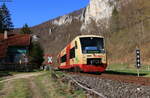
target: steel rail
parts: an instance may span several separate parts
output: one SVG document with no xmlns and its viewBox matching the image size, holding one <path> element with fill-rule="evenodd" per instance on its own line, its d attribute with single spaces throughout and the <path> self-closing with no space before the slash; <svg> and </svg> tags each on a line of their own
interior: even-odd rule
<svg viewBox="0 0 150 98">
<path fill-rule="evenodd" d="M 75 83 L 82 88 L 95 94 L 103 98 L 107 98 L 107 97 L 100 93 L 94 90 L 84 86 L 71 77 L 72 76 L 64 75 L 69 78 Z"/>
</svg>

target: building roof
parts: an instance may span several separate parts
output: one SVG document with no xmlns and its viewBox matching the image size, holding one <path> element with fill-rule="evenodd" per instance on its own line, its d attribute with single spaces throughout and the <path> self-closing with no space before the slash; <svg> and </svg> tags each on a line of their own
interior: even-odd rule
<svg viewBox="0 0 150 98">
<path fill-rule="evenodd" d="M 26 46 L 30 45 L 30 35 L 28 34 L 14 34 L 16 35 L 8 36 L 7 43 L 8 41 L 8 46 Z"/>
<path fill-rule="evenodd" d="M 4 34 L 0 34 L 0 58 L 1 58 L 6 56 L 7 48 L 10 46 L 29 46 L 30 44 L 30 40 L 31 38 L 29 34 L 9 34 L 7 39 L 4 39 Z"/>
</svg>

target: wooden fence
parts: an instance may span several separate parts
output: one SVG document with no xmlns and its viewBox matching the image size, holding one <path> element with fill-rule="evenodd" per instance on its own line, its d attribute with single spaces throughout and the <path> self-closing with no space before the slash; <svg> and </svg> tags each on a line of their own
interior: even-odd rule
<svg viewBox="0 0 150 98">
<path fill-rule="evenodd" d="M 0 71 L 32 71 L 33 70 L 33 66 L 30 64 L 0 64 Z"/>
</svg>

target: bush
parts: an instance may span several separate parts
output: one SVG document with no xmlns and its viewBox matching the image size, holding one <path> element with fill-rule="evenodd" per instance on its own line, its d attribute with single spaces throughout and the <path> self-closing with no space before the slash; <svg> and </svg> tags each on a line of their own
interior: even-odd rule
<svg viewBox="0 0 150 98">
<path fill-rule="evenodd" d="M 44 60 L 43 55 L 44 57 L 44 52 L 42 48 L 43 47 L 41 47 L 39 42 L 34 42 L 33 44 L 32 42 L 31 48 L 29 54 L 30 58 L 30 62 L 33 66 L 33 68 L 40 68 L 40 67 L 42 64 Z"/>
</svg>

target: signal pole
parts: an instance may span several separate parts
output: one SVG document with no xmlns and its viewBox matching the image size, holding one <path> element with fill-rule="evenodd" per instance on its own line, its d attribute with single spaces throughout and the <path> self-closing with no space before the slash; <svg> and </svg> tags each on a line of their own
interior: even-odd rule
<svg viewBox="0 0 150 98">
<path fill-rule="evenodd" d="M 136 50 L 136 62 L 137 72 L 138 78 L 140 75 L 139 74 L 139 70 L 141 66 L 141 62 L 140 53 L 140 49 L 138 47 Z"/>
</svg>

